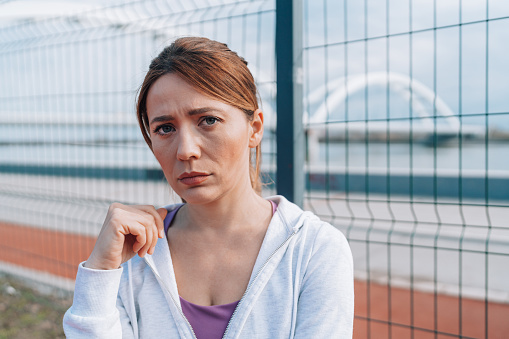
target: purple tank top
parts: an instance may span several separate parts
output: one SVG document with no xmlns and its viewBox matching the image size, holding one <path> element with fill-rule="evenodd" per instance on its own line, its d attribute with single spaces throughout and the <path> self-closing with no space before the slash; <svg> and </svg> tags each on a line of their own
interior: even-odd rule
<svg viewBox="0 0 509 339">
<path fill-rule="evenodd" d="M 179 296 L 183 313 L 184 313 L 195 333 L 197 339 L 207 339 L 222 338 L 223 336 L 229 321 L 239 301 L 221 305 L 203 306 L 191 303 Z M 183 205 L 179 206 L 179 207 L 167 214 L 164 220 L 165 235 L 166 234 L 173 219 L 177 212 Z M 273 210 L 273 214 L 276 212 L 277 206 L 272 200 L 271 202 Z"/>
<path fill-rule="evenodd" d="M 221 305 L 203 306 L 191 303 L 180 297 L 180 299 L 182 310 L 194 331 L 197 339 L 209 339 L 222 338 L 223 336 L 229 321 L 239 301 Z"/>
</svg>

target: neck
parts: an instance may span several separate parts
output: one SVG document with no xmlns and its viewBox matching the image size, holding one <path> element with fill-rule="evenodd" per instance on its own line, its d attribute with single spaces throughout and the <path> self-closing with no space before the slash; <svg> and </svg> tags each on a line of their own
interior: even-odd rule
<svg viewBox="0 0 509 339">
<path fill-rule="evenodd" d="M 182 214 L 185 227 L 192 230 L 225 234 L 229 232 L 241 231 L 251 227 L 256 227 L 271 217 L 271 207 L 269 202 L 257 194 L 251 187 L 249 182 L 249 186 L 242 189 L 238 189 L 210 203 L 197 205 L 191 204 L 186 204 Z"/>
</svg>

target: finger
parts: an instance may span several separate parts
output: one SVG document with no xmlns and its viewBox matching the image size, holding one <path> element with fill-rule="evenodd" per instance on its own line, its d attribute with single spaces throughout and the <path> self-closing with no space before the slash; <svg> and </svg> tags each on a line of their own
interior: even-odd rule
<svg viewBox="0 0 509 339">
<path fill-rule="evenodd" d="M 130 233 L 136 236 L 136 240 L 134 244 L 133 245 L 133 250 L 135 253 L 139 253 L 139 252 L 143 247 L 146 243 L 146 230 L 144 225 L 140 224 L 136 226 L 129 227 L 129 233 Z"/>
<path fill-rule="evenodd" d="M 150 227 L 145 227 L 146 239 L 144 246 L 142 247 L 138 253 L 138 254 L 140 257 L 144 257 L 150 249 L 152 245 L 153 233 L 152 227 L 148 226 Z"/>
<path fill-rule="evenodd" d="M 152 227 L 153 236 L 152 237 L 152 245 L 150 248 L 148 253 L 151 255 L 154 253 L 156 245 L 157 245 L 158 239 L 159 239 L 158 234 L 159 233 L 157 228 L 156 227 Z"/>
<path fill-rule="evenodd" d="M 159 236 L 160 238 L 164 238 L 164 219 L 165 219 L 168 212 L 166 208 L 160 208 L 156 210 L 158 211 L 157 212 L 163 221 L 160 226 L 158 225 Z"/>
<path fill-rule="evenodd" d="M 137 252 L 140 257 L 144 257 L 147 253 L 152 254 L 151 248 L 155 246 L 154 241 L 154 237 L 157 242 L 158 237 L 156 223 L 153 215 L 137 209 L 131 216 L 137 221 L 137 223 L 141 225 L 145 234 L 145 243 L 140 247 L 138 252 Z"/>
<path fill-rule="evenodd" d="M 145 212 L 151 215 L 152 216 L 158 231 L 158 237 L 163 238 L 164 236 L 164 217 L 165 219 L 167 213 L 166 209 L 162 208 L 161 208 L 156 211 L 156 210 L 153 206 L 149 205 L 145 205 L 143 206 L 139 206 L 140 209 Z"/>
<path fill-rule="evenodd" d="M 148 248 L 147 253 L 148 254 L 152 255 L 154 252 L 155 247 L 157 243 L 158 237 L 158 231 L 156 226 L 154 225 L 156 224 L 153 224 L 148 227 L 147 228 L 147 232 L 151 234 L 150 239 L 151 241 Z M 147 244 L 148 242 L 148 237 L 147 239 Z"/>
</svg>

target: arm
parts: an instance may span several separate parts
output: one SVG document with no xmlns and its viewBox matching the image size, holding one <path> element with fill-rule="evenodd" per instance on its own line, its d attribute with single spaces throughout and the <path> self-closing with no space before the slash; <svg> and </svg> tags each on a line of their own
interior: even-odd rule
<svg viewBox="0 0 509 339">
<path fill-rule="evenodd" d="M 153 254 L 157 239 L 164 237 L 164 229 L 163 220 L 167 212 L 164 208 L 157 210 L 152 206 L 128 206 L 120 204 L 112 204 L 109 210 L 93 250 L 88 260 L 79 266 L 76 282 L 73 304 L 64 317 L 64 330 L 68 338 L 128 338 L 133 337 L 133 329 L 121 300 L 117 298 L 122 272 L 120 265 L 130 259 L 137 254 L 141 257 L 147 254 Z"/>
<path fill-rule="evenodd" d="M 297 309 L 297 317 L 295 333 L 295 338 L 352 338 L 353 329 L 354 301 L 353 262 L 349 245 L 342 233 L 325 223 L 319 230 L 314 242 L 311 256 L 302 282 Z"/>
<path fill-rule="evenodd" d="M 64 316 L 63 322 L 64 330 L 67 338 L 130 338 L 134 337 L 131 325 L 124 308 L 117 300 L 118 289 L 122 272 L 122 268 L 114 270 L 97 270 L 87 268 L 80 264 L 77 276 L 73 304 Z"/>
</svg>

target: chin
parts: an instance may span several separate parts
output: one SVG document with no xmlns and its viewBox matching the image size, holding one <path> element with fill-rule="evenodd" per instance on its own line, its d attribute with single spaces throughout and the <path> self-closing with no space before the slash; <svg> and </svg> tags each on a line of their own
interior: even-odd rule
<svg viewBox="0 0 509 339">
<path fill-rule="evenodd" d="M 213 192 L 210 188 L 204 187 L 195 187 L 191 188 L 186 188 L 185 190 L 175 191 L 182 199 L 186 201 L 186 203 L 197 205 L 201 205 L 210 203 L 218 199 L 222 195 L 217 192 Z"/>
<path fill-rule="evenodd" d="M 238 185 L 235 185 L 234 182 L 221 182 L 213 181 L 207 182 L 194 186 L 188 186 L 177 181 L 172 183 L 175 185 L 170 185 L 176 194 L 187 203 L 195 205 L 204 205 L 213 203 L 228 195 L 233 194 L 238 190 Z"/>
</svg>

